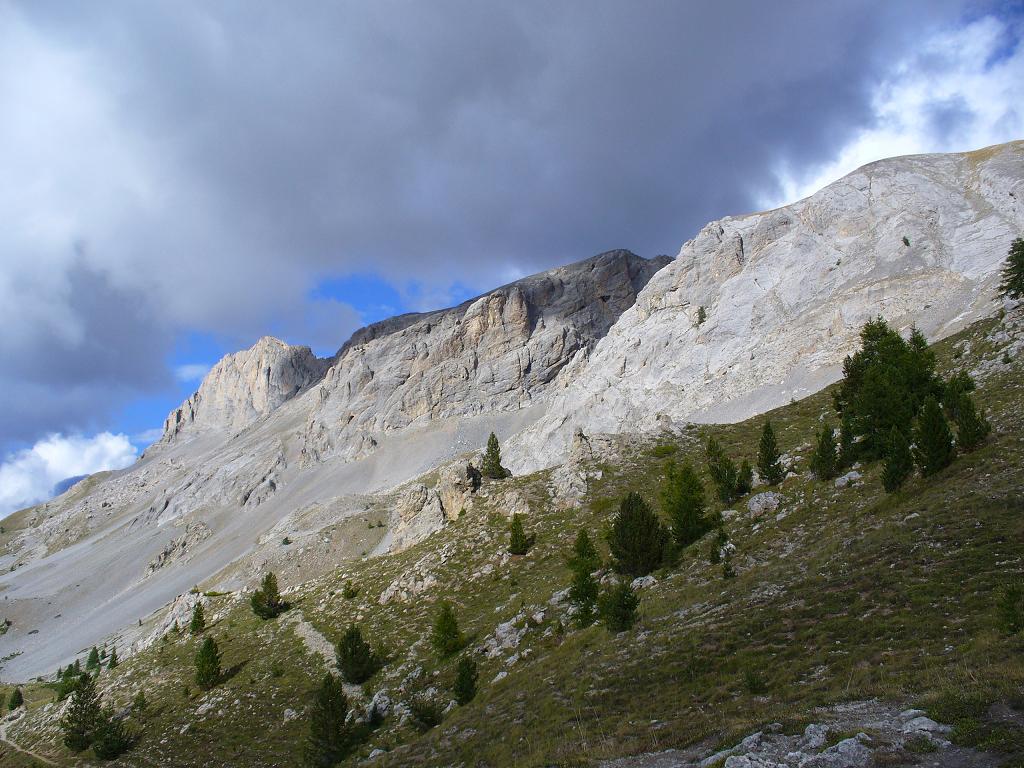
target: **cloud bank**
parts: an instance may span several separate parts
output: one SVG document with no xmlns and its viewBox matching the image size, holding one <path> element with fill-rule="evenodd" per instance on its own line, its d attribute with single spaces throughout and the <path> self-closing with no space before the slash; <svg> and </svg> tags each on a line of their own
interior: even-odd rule
<svg viewBox="0 0 1024 768">
<path fill-rule="evenodd" d="M 301 12 L 281 3 L 183 0 L 66 4 L 0 1 L 0 211 L 0 391 L 0 451 L 30 445 L 47 432 L 86 433 L 107 429 L 117 408 L 134 398 L 175 384 L 167 356 L 183 332 L 216 333 L 240 349 L 267 332 L 323 350 L 338 348 L 360 319 L 343 299 L 318 294 L 317 286 L 337 276 L 369 272 L 389 281 L 418 307 L 446 300 L 456 285 L 473 290 L 619 246 L 647 255 L 673 252 L 707 220 L 789 196 L 881 149 L 963 148 L 959 142 L 1008 139 L 1018 123 L 996 116 L 1019 55 L 1019 20 L 967 0 L 879 0 L 697 3 L 584 1 L 487 4 L 463 0 L 308 3 Z M 952 56 L 944 34 L 969 46 Z M 980 120 L 992 130 L 967 130 Z"/>
<path fill-rule="evenodd" d="M 0 467 L 0 518 L 20 509 L 48 499 L 59 482 L 69 477 L 92 474 L 99 471 L 123 468 L 133 463 L 137 457 L 137 451 L 126 435 L 106 432 L 91 437 L 51 435 L 37 442 L 30 448 L 7 455 Z"/>
</svg>

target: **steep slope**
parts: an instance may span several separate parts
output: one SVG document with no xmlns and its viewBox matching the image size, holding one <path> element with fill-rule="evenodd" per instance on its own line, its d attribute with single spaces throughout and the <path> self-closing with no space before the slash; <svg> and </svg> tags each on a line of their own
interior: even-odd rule
<svg viewBox="0 0 1024 768">
<path fill-rule="evenodd" d="M 51 671 L 80 649 L 122 629 L 126 643 L 146 641 L 138 622 L 207 578 L 222 586 L 237 587 L 256 577 L 266 562 L 282 555 L 305 566 L 294 578 L 316 573 L 309 562 L 315 550 L 320 567 L 375 547 L 390 548 L 384 527 L 368 538 L 365 517 L 370 504 L 381 523 L 406 527 L 398 542 L 404 546 L 437 527 L 438 518 L 409 525 L 419 510 L 384 506 L 363 494 L 387 490 L 460 453 L 482 447 L 490 430 L 508 436 L 538 417 L 552 379 L 573 357 L 591 348 L 668 258 L 646 260 L 625 251 L 615 251 L 509 284 L 452 309 L 393 319 L 358 332 L 331 361 L 318 361 L 306 347 L 292 347 L 268 338 L 217 363 L 191 398 L 168 417 L 164 438 L 131 468 L 87 481 L 83 488 L 14 516 L 0 554 L 0 588 L 4 588 L 4 612 L 15 624 L 0 640 L 0 656 L 21 653 L 5 664 L 4 675 L 24 678 Z M 298 546 L 281 547 L 286 532 Z"/>
<path fill-rule="evenodd" d="M 599 536 L 625 491 L 638 490 L 653 501 L 665 478 L 665 455 L 702 464 L 701 440 L 713 433 L 733 457 L 753 457 L 763 419 L 693 428 L 678 436 L 591 438 L 592 456 L 576 458 L 595 479 L 578 506 L 565 506 L 557 470 L 485 483 L 470 514 L 399 555 L 350 561 L 289 593 L 292 609 L 274 621 L 258 621 L 242 593 L 188 596 L 206 604 L 207 633 L 220 643 L 228 676 L 209 693 L 195 690 L 193 658 L 202 638 L 167 631 L 166 639 L 98 677 L 105 700 L 121 710 L 142 689 L 150 708 L 128 715 L 142 736 L 118 766 L 298 766 L 309 727 L 313 693 L 327 671 L 336 671 L 331 646 L 354 621 L 368 641 L 386 646 L 389 662 L 364 687 L 348 687 L 349 707 L 360 717 L 374 700 L 387 713 L 383 722 L 344 764 L 382 766 L 605 766 L 604 760 L 655 753 L 613 766 L 722 766 L 728 755 L 780 750 L 757 762 L 736 757 L 731 765 L 985 767 L 1018 764 L 1024 755 L 1022 634 L 1010 635 L 998 628 L 996 608 L 1002 588 L 1022 578 L 1024 530 L 1020 493 L 1024 480 L 1024 315 L 1019 307 L 1004 319 L 983 320 L 935 347 L 942 374 L 971 370 L 979 382 L 975 397 L 994 423 L 987 443 L 930 478 L 913 477 L 897 495 L 883 493 L 878 463 L 859 467 L 851 483 L 820 482 L 808 472 L 808 451 L 822 418 L 835 418 L 828 390 L 771 412 L 781 447 L 796 466 L 768 505 L 748 496 L 725 511 L 736 576 L 709 560 L 711 536 L 643 583 L 638 626 L 616 635 L 601 625 L 577 628 L 565 597 L 570 575 L 564 560 L 579 527 L 588 529 L 606 559 L 609 551 Z M 421 731 L 408 706 L 419 696 L 433 697 L 443 709 L 450 702 L 457 658 L 439 659 L 427 640 L 441 601 L 451 601 L 470 643 L 463 652 L 479 663 L 479 691 L 472 703 L 447 709 L 439 726 Z M 61 744 L 52 689 L 36 684 L 26 688 L 30 709 L 7 730 L 13 742 L 65 765 L 76 761 Z M 538 539 L 526 556 L 508 555 L 508 494 L 527 499 L 526 529 Z M 953 729 L 933 728 L 907 712 L 913 706 Z M 851 740 L 862 745 L 845 763 L 834 748 Z"/>
<path fill-rule="evenodd" d="M 784 208 L 711 222 L 683 246 L 676 260 L 653 279 L 586 360 L 580 360 L 566 372 L 544 418 L 519 438 L 510 456 L 514 469 L 525 471 L 555 464 L 564 456 L 575 428 L 589 433 L 669 428 L 687 421 L 736 421 L 803 396 L 835 380 L 864 320 L 880 314 L 901 330 L 914 323 L 931 339 L 942 338 L 988 312 L 997 274 L 1012 239 L 1024 233 L 1024 142 L 1015 142 L 969 153 L 895 158 L 870 164 L 801 201 Z M 697 324 L 700 308 L 705 307 L 706 321 Z"/>
</svg>

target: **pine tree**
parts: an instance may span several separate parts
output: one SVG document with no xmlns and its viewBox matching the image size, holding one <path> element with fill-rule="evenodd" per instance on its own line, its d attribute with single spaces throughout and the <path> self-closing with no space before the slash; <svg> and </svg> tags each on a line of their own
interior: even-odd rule
<svg viewBox="0 0 1024 768">
<path fill-rule="evenodd" d="M 837 475 L 838 455 L 834 432 L 831 426 L 826 423 L 817 437 L 817 443 L 810 460 L 811 468 L 817 478 L 825 481 L 833 479 Z"/>
<path fill-rule="evenodd" d="M 1002 280 L 999 289 L 1001 295 L 1008 298 L 1017 299 L 1024 297 L 1024 238 L 1016 238 L 1011 244 L 1002 274 Z"/>
<path fill-rule="evenodd" d="M 737 498 L 744 496 L 751 492 L 753 485 L 753 468 L 748 459 L 744 458 L 740 466 L 736 479 L 735 490 L 735 494 Z"/>
<path fill-rule="evenodd" d="M 61 723 L 64 744 L 74 753 L 82 752 L 91 745 L 100 716 L 100 703 L 95 678 L 88 673 L 80 675 Z"/>
<path fill-rule="evenodd" d="M 882 476 L 882 481 L 885 492 L 894 493 L 913 472 L 914 463 L 909 444 L 901 431 L 894 426 L 891 431 L 885 455 Z"/>
<path fill-rule="evenodd" d="M 432 645 L 440 657 L 447 658 L 460 650 L 466 644 L 459 629 L 453 606 L 448 601 L 442 601 L 435 621 L 431 638 Z"/>
<path fill-rule="evenodd" d="M 111 651 L 108 663 L 108 669 L 113 669 L 117 667 L 119 663 L 119 661 L 117 657 L 116 648 L 113 648 Z"/>
<path fill-rule="evenodd" d="M 58 700 L 62 700 L 73 693 L 78 684 L 80 673 L 74 665 L 69 665 L 62 673 L 57 692 Z"/>
<path fill-rule="evenodd" d="M 642 497 L 631 491 L 621 502 L 619 511 L 608 533 L 608 540 L 616 571 L 635 577 L 646 575 L 660 566 L 664 559 L 669 536 L 668 531 Z"/>
<path fill-rule="evenodd" d="M 336 654 L 337 664 L 344 681 L 353 684 L 362 684 L 371 678 L 380 668 L 380 660 L 378 656 L 364 639 L 360 628 L 355 624 L 350 624 L 348 628 L 336 647 Z"/>
<path fill-rule="evenodd" d="M 573 575 L 569 591 L 569 601 L 576 609 L 574 618 L 579 626 L 586 627 L 594 622 L 598 595 L 598 584 L 592 573 L 600 567 L 600 558 L 586 530 L 581 528 L 574 543 L 573 551 L 567 559 L 567 563 Z"/>
<path fill-rule="evenodd" d="M 486 451 L 482 462 L 481 473 L 486 477 L 493 479 L 503 479 L 511 474 L 501 465 L 501 458 L 500 447 L 496 435 L 492 432 L 489 436 Z"/>
<path fill-rule="evenodd" d="M 600 603 L 600 613 L 608 629 L 613 632 L 620 632 L 628 630 L 636 623 L 636 611 L 639 604 L 639 599 L 629 583 L 625 581 L 614 586 L 602 595 Z"/>
<path fill-rule="evenodd" d="M 979 413 L 971 397 L 965 394 L 960 397 L 957 409 L 956 423 L 957 427 L 957 446 L 964 451 L 971 451 L 981 445 L 991 432 L 991 424 L 985 417 L 983 413 Z"/>
<path fill-rule="evenodd" d="M 276 576 L 273 572 L 268 572 L 263 578 L 259 589 L 254 592 L 250 601 L 254 612 L 262 619 L 272 619 L 284 612 L 289 607 L 287 603 L 282 601 L 278 587 Z"/>
<path fill-rule="evenodd" d="M 676 544 L 680 547 L 686 547 L 702 538 L 713 526 L 706 512 L 706 503 L 703 482 L 688 461 L 678 468 L 672 463 L 668 464 L 667 482 L 662 490 L 661 503 L 662 510 L 671 523 L 671 532 Z"/>
<path fill-rule="evenodd" d="M 569 568 L 576 573 L 582 571 L 590 574 L 601 566 L 601 561 L 597 551 L 593 544 L 587 531 L 581 528 L 577 535 L 572 552 L 567 561 Z"/>
<path fill-rule="evenodd" d="M 517 513 L 513 515 L 510 527 L 510 536 L 509 553 L 516 556 L 524 555 L 527 553 L 532 543 L 527 537 L 524 530 L 521 515 Z"/>
<path fill-rule="evenodd" d="M 714 437 L 710 437 L 706 447 L 706 452 L 708 472 L 716 488 L 720 501 L 725 504 L 729 504 L 737 498 L 737 486 L 738 474 L 735 463 L 727 456 L 721 446 Z"/>
<path fill-rule="evenodd" d="M 332 768 L 345 757 L 352 745 L 351 735 L 346 725 L 348 710 L 348 703 L 341 681 L 331 674 L 327 674 L 314 696 L 309 716 L 310 730 L 303 752 L 303 763 L 310 768 Z"/>
<path fill-rule="evenodd" d="M 134 698 L 132 704 L 132 710 L 137 713 L 141 714 L 147 709 L 148 703 L 144 691 L 140 689 Z"/>
<path fill-rule="evenodd" d="M 836 468 L 837 472 L 847 469 L 855 463 L 856 459 L 856 447 L 852 427 L 851 419 L 848 414 L 844 414 L 841 418 L 839 436 L 839 442 Z"/>
<path fill-rule="evenodd" d="M 9 710 L 15 710 L 23 704 L 24 700 L 22 690 L 17 687 L 12 692 L 8 704 Z"/>
<path fill-rule="evenodd" d="M 595 620 L 599 588 L 596 580 L 590 571 L 580 570 L 574 570 L 569 592 L 569 601 L 576 609 L 574 616 L 577 625 L 583 628 L 591 625 Z"/>
<path fill-rule="evenodd" d="M 470 702 L 475 697 L 477 690 L 477 684 L 479 675 L 476 662 L 470 658 L 465 656 L 460 659 L 457 667 L 456 678 L 453 689 L 456 701 L 460 705 L 464 705 Z"/>
<path fill-rule="evenodd" d="M 98 650 L 94 645 L 91 650 L 86 663 L 86 671 L 98 671 L 100 668 L 100 660 Z"/>
<path fill-rule="evenodd" d="M 948 417 L 954 421 L 958 419 L 962 399 L 975 390 L 976 385 L 972 377 L 965 371 L 960 371 L 951 376 L 945 385 L 942 398 L 942 404 Z"/>
<path fill-rule="evenodd" d="M 780 460 L 780 453 L 770 420 L 766 420 L 762 432 L 759 445 L 758 460 L 758 471 L 762 480 L 770 485 L 777 485 L 784 479 L 785 471 Z"/>
<path fill-rule="evenodd" d="M 215 640 L 209 634 L 204 640 L 202 645 L 195 658 L 196 674 L 196 684 L 203 690 L 209 690 L 219 683 L 222 675 L 220 664 L 221 659 L 219 649 Z"/>
<path fill-rule="evenodd" d="M 935 398 L 931 397 L 925 403 L 915 433 L 915 459 L 923 476 L 930 476 L 942 470 L 952 462 L 955 456 L 952 432 L 939 404 Z"/>
<path fill-rule="evenodd" d="M 704 306 L 700 306 L 697 313 L 696 322 L 697 327 L 701 326 L 706 320 L 707 316 L 706 309 Z"/>
<path fill-rule="evenodd" d="M 191 634 L 196 635 L 202 633 L 205 628 L 205 619 L 204 610 L 202 602 L 197 602 L 194 607 L 193 610 L 190 623 L 190 630 Z"/>
<path fill-rule="evenodd" d="M 99 715 L 92 744 L 94 753 L 101 760 L 112 760 L 127 751 L 131 744 L 131 736 L 123 720 L 117 718 L 112 707 L 104 707 Z"/>
</svg>

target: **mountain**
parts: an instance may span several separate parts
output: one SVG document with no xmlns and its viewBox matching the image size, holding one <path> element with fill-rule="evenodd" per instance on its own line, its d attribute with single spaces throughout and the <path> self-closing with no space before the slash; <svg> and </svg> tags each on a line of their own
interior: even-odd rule
<svg viewBox="0 0 1024 768">
<path fill-rule="evenodd" d="M 621 249 L 517 281 L 450 309 L 396 317 L 358 331 L 329 360 L 268 337 L 216 364 L 195 394 L 168 416 L 163 437 L 130 469 L 91 476 L 59 498 L 9 517 L 0 544 L 0 582 L 12 628 L 0 640 L 6 678 L 24 679 L 51 672 L 90 645 L 109 638 L 127 653 L 148 647 L 195 584 L 212 591 L 243 590 L 271 568 L 289 589 L 334 570 L 340 562 L 408 550 L 474 505 L 473 478 L 465 463 L 494 431 L 505 444 L 506 463 L 518 474 L 549 468 L 561 504 L 579 504 L 601 472 L 576 471 L 608 434 L 679 437 L 690 422 L 737 421 L 819 390 L 834 380 L 865 319 L 881 314 L 902 330 L 916 322 L 932 339 L 943 338 L 992 311 L 992 287 L 1010 241 L 1024 232 L 1024 142 L 967 153 L 896 158 L 867 166 L 797 203 L 777 210 L 724 219 L 707 225 L 672 258 L 643 259 Z M 500 497 L 503 510 L 529 510 L 530 495 L 511 486 Z M 394 594 L 414 594 L 423 582 L 397 583 Z"/>
<path fill-rule="evenodd" d="M 1024 141 L 961 154 L 911 156 L 880 161 L 863 167 L 805 199 L 781 209 L 712 221 L 682 247 L 676 259 L 654 277 L 589 356 L 566 369 L 544 417 L 519 437 L 510 458 L 514 470 L 525 472 L 562 461 L 574 431 L 617 432 L 624 428 L 652 431 L 676 428 L 688 422 L 728 422 L 742 420 L 811 393 L 836 380 L 864 322 L 880 314 L 902 331 L 914 324 L 930 339 L 941 339 L 990 312 L 993 290 L 1010 242 L 1024 230 Z M 698 325 L 697 316 L 703 306 L 707 319 Z"/>
</svg>

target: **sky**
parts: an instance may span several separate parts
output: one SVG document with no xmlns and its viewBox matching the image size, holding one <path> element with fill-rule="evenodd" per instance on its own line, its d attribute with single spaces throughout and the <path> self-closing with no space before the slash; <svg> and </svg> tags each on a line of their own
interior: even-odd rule
<svg viewBox="0 0 1024 768">
<path fill-rule="evenodd" d="M 165 415 L 190 394 L 218 358 L 270 334 L 330 356 L 358 326 L 396 313 L 443 307 L 524 275 L 623 246 L 643 256 L 673 254 L 709 220 L 791 202 L 869 161 L 900 154 L 971 149 L 1024 136 L 1024 9 L 1021 2 L 946 0 L 781 0 L 777 3 L 575 0 L 505 3 L 474 0 L 310 2 L 300 5 L 249 0 L 80 3 L 0 0 L 0 393 L 0 515 L 45 498 L 61 478 L 128 465 L 157 436 Z"/>
</svg>

